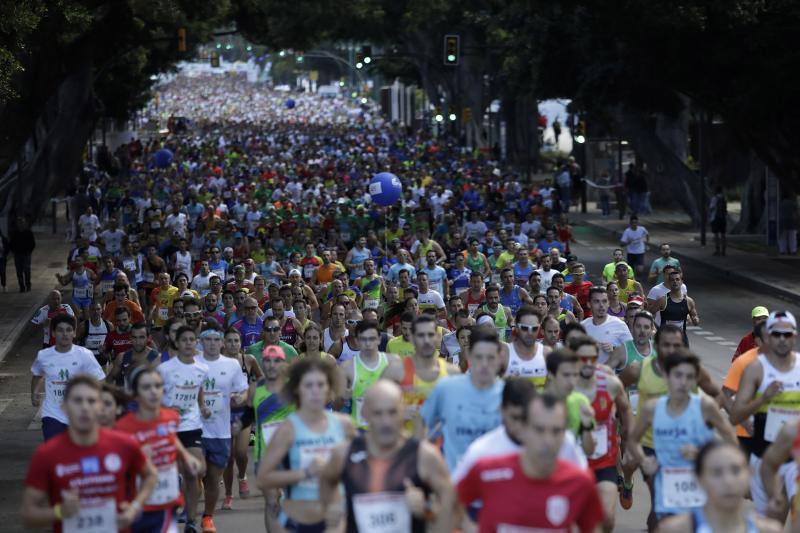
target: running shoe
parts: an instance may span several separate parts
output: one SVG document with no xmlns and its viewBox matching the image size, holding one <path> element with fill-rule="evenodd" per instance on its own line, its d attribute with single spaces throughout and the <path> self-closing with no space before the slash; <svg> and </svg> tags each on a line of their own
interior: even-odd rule
<svg viewBox="0 0 800 533">
<path fill-rule="evenodd" d="M 202 527 L 202 533 L 216 533 L 217 531 L 215 525 L 211 516 L 204 516 L 201 523 Z"/>
<path fill-rule="evenodd" d="M 233 497 L 229 495 L 225 495 L 221 508 L 223 510 L 232 510 L 232 505 Z"/>
<path fill-rule="evenodd" d="M 248 498 L 250 494 L 250 490 L 249 485 L 247 478 L 239 480 L 239 492 L 240 498 L 244 499 Z"/>
<path fill-rule="evenodd" d="M 618 479 L 619 498 L 620 504 L 623 509 L 628 510 L 632 507 L 633 501 L 633 481 L 630 482 L 630 485 L 626 484 L 622 476 L 619 476 Z"/>
<path fill-rule="evenodd" d="M 199 532 L 195 523 L 196 522 L 187 522 L 184 528 L 183 533 L 199 533 Z"/>
</svg>

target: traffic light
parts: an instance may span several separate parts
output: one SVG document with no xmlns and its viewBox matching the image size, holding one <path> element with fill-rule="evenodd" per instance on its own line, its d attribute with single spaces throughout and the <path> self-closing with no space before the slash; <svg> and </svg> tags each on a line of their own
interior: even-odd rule
<svg viewBox="0 0 800 533">
<path fill-rule="evenodd" d="M 443 59 L 446 66 L 455 66 L 459 65 L 460 55 L 460 37 L 457 35 L 446 35 L 444 38 L 444 55 Z"/>
<path fill-rule="evenodd" d="M 363 56 L 363 64 L 367 64 L 371 63 L 372 59 L 371 57 L 372 53 L 372 49 L 370 45 L 366 45 L 361 47 L 361 52 Z"/>
<path fill-rule="evenodd" d="M 364 60 L 365 56 L 364 57 L 363 51 L 356 51 L 355 54 L 355 69 L 359 69 L 363 68 L 364 64 Z"/>
<path fill-rule="evenodd" d="M 215 50 L 210 52 L 210 66 L 214 68 L 216 68 L 220 67 L 220 61 L 219 54 L 220 53 Z"/>
<path fill-rule="evenodd" d="M 178 52 L 187 52 L 187 33 L 186 28 L 178 28 Z"/>
</svg>

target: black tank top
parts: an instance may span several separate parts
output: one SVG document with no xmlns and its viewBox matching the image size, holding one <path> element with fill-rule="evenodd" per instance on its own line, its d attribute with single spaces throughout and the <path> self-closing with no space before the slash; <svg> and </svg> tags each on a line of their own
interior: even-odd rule
<svg viewBox="0 0 800 533">
<path fill-rule="evenodd" d="M 682 301 L 677 303 L 673 301 L 669 294 L 666 295 L 666 305 L 665 309 L 661 310 L 661 325 L 670 324 L 680 327 L 685 335 L 687 318 L 689 312 L 688 299 L 684 296 Z"/>
<path fill-rule="evenodd" d="M 347 506 L 347 533 L 369 533 L 359 530 L 355 518 L 353 506 L 353 499 L 355 495 L 377 492 L 397 492 L 401 493 L 405 492 L 404 480 L 408 479 L 416 486 L 421 488 L 427 496 L 430 492 L 430 488 L 421 480 L 417 471 L 418 453 L 420 442 L 414 438 L 408 439 L 392 459 L 386 471 L 380 479 L 380 487 L 371 487 L 371 465 L 376 459 L 368 457 L 365 436 L 357 436 L 353 440 L 348 451 L 342 479 L 346 494 Z M 411 533 L 425 533 L 426 529 L 425 521 L 411 516 Z"/>
</svg>

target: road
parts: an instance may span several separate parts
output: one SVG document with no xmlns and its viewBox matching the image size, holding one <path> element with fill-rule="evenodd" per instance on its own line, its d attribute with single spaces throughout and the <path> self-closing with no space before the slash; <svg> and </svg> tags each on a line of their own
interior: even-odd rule
<svg viewBox="0 0 800 533">
<path fill-rule="evenodd" d="M 18 517 L 22 485 L 31 453 L 41 440 L 41 433 L 35 417 L 36 411 L 29 403 L 30 366 L 40 338 L 39 332 L 27 331 L 16 344 L 0 367 L 0 449 L 4 450 L 0 455 L 0 522 L 7 533 L 22 531 Z M 700 328 L 692 330 L 689 335 L 691 347 L 699 356 L 715 377 L 720 378 L 727 369 L 731 354 L 742 335 L 748 331 L 750 310 L 756 305 L 764 305 L 771 309 L 787 308 L 787 303 L 777 298 L 763 295 L 716 278 L 711 273 L 696 269 L 690 265 L 685 267 L 685 280 L 691 296 L 696 300 L 701 318 Z M 610 260 L 615 243 L 607 237 L 585 227 L 576 227 L 577 242 L 572 250 L 586 266 L 592 280 L 600 273 L 602 266 Z M 246 501 L 234 500 L 235 511 L 218 512 L 217 523 L 219 531 L 260 531 L 263 523 L 261 499 L 257 497 Z M 634 491 L 634 507 L 628 511 L 619 510 L 616 531 L 631 532 L 644 530 L 645 519 L 649 506 L 649 496 L 640 479 Z"/>
</svg>

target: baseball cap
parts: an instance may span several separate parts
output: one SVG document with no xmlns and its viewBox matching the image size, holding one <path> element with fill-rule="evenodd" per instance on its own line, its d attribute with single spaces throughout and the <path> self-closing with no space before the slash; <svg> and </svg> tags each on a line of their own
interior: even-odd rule
<svg viewBox="0 0 800 533">
<path fill-rule="evenodd" d="M 271 345 L 264 348 L 262 352 L 262 359 L 275 359 L 286 360 L 286 356 L 284 350 L 279 346 Z"/>
<path fill-rule="evenodd" d="M 641 297 L 637 296 L 630 298 L 627 304 L 628 308 L 632 305 L 636 305 L 640 307 L 644 306 L 644 301 Z"/>
<path fill-rule="evenodd" d="M 797 329 L 797 323 L 795 317 L 788 311 L 773 311 L 769 316 L 766 323 L 766 328 L 768 333 L 779 332 L 795 333 Z"/>
<path fill-rule="evenodd" d="M 227 252 L 233 253 L 234 251 L 232 247 L 228 247 L 224 248 L 224 253 L 229 253 Z"/>
<path fill-rule="evenodd" d="M 300 271 L 299 270 L 295 268 L 296 269 L 291 269 L 288 274 L 289 276 L 296 275 L 300 276 L 302 275 Z"/>
<path fill-rule="evenodd" d="M 751 314 L 751 318 L 763 317 L 767 317 L 769 316 L 769 312 L 767 308 L 763 306 L 758 306 L 753 308 Z"/>
</svg>

